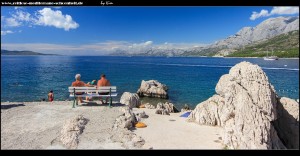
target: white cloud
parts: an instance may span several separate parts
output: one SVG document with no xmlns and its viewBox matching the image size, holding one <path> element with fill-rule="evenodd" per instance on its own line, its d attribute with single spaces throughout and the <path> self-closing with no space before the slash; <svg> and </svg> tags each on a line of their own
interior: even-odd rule
<svg viewBox="0 0 300 156">
<path fill-rule="evenodd" d="M 47 54 L 53 54 L 74 55 L 104 55 L 116 49 L 122 49 L 127 48 L 130 43 L 125 41 L 105 41 L 107 42 L 95 43 L 91 44 L 75 45 L 55 44 L 41 43 L 1 43 L 1 47 L 2 49 L 11 50 L 27 50 L 44 53 Z"/>
<path fill-rule="evenodd" d="M 51 8 L 57 9 L 61 9 L 62 7 L 55 6 L 57 7 L 53 7 Z"/>
<path fill-rule="evenodd" d="M 267 10 L 261 10 L 261 12 L 259 13 L 256 12 L 252 12 L 252 14 L 250 18 L 250 20 L 254 20 L 261 17 L 267 17 L 273 15 L 290 15 L 299 13 L 299 7 L 273 7 L 271 11 L 270 10 L 270 14 Z"/>
<path fill-rule="evenodd" d="M 22 9 L 22 7 L 14 7 L 15 10 Z"/>
<path fill-rule="evenodd" d="M 69 29 L 75 29 L 79 27 L 79 24 L 74 21 L 70 15 L 63 15 L 61 11 L 57 10 L 55 11 L 50 8 L 45 8 L 43 9 L 38 11 L 38 19 L 36 23 L 37 25 L 52 26 L 56 27 L 57 28 L 62 28 L 66 31 L 69 31 Z"/>
<path fill-rule="evenodd" d="M 21 25 L 21 23 L 14 18 L 5 18 L 5 22 L 4 26 L 11 27 L 17 27 Z"/>
<path fill-rule="evenodd" d="M 250 18 L 252 20 L 254 20 L 260 17 L 263 17 L 268 16 L 268 11 L 266 10 L 261 10 L 261 12 L 260 13 L 254 12 L 252 14 Z"/>
<path fill-rule="evenodd" d="M 148 41 L 139 43 L 135 43 L 124 41 L 107 41 L 103 42 L 95 43 L 90 44 L 74 45 L 54 44 L 40 43 L 22 43 L 17 44 L 13 43 L 1 43 L 1 45 L 2 49 L 11 50 L 28 50 L 49 54 L 53 54 L 76 55 L 104 55 L 113 52 L 118 49 L 120 50 L 124 50 L 130 52 L 138 51 L 146 49 L 150 47 L 155 48 L 164 49 L 175 48 L 180 49 L 200 47 L 206 46 L 206 44 L 196 43 L 172 43 L 164 44 L 166 43 L 157 44 L 153 44 L 153 41 Z"/>
<path fill-rule="evenodd" d="M 111 51 L 117 49 L 127 49 L 130 45 L 130 43 L 125 41 L 108 41 L 104 42 L 96 43 L 92 44 L 80 45 L 80 48 L 85 49 L 93 50 L 98 51 Z"/>
<path fill-rule="evenodd" d="M 150 47 L 153 43 L 153 41 L 145 41 L 147 42 L 136 43 L 132 43 L 130 46 L 130 48 L 136 48 L 134 49 L 140 48 L 138 49 Z"/>
<path fill-rule="evenodd" d="M 15 27 L 22 26 L 23 24 L 23 22 L 27 22 L 27 23 L 33 20 L 33 18 L 30 13 L 20 10 L 19 7 L 15 7 L 16 11 L 12 13 L 11 12 L 11 17 L 6 18 L 3 16 L 1 16 L 1 21 L 3 21 L 3 26 L 8 27 Z"/>
<path fill-rule="evenodd" d="M 11 16 L 7 18 L 3 16 L 1 16 L 1 23 L 3 22 L 3 26 L 2 23 L 1 26 L 10 27 L 15 27 L 23 25 L 27 25 L 28 27 L 32 27 L 33 25 L 46 26 L 53 26 L 57 28 L 61 28 L 65 30 L 65 31 L 69 31 L 71 29 L 75 29 L 79 27 L 79 24 L 74 21 L 71 16 L 67 14 L 65 15 L 59 10 L 53 10 L 50 8 L 45 8 L 41 10 L 36 11 L 34 15 L 32 15 L 28 12 L 22 10 L 18 7 L 15 8 L 16 11 L 12 13 L 11 12 Z"/>
<path fill-rule="evenodd" d="M 5 16 L 1 16 L 1 28 L 4 27 Z"/>
<path fill-rule="evenodd" d="M 151 45 L 153 42 L 152 41 L 148 41 L 143 44 L 146 46 Z"/>
<path fill-rule="evenodd" d="M 276 14 L 280 15 L 287 14 L 294 14 L 299 13 L 299 7 L 273 7 L 273 8 L 270 14 L 273 14 L 271 15 Z"/>
<path fill-rule="evenodd" d="M 11 50 L 28 50 L 36 52 L 39 52 L 47 54 L 61 54 L 70 55 L 77 54 L 79 50 L 80 51 L 85 51 L 85 49 L 83 49 L 77 46 L 69 45 L 56 44 L 40 43 L 1 43 L 1 47 L 2 49 Z"/>
<path fill-rule="evenodd" d="M 9 30 L 3 31 L 1 29 L 1 35 L 4 35 L 14 33 L 14 32 Z"/>
<path fill-rule="evenodd" d="M 15 13 L 17 14 L 12 14 L 12 16 L 15 20 L 20 21 L 27 21 L 27 22 L 31 20 L 32 20 L 31 15 L 30 13 L 19 10 Z"/>
</svg>

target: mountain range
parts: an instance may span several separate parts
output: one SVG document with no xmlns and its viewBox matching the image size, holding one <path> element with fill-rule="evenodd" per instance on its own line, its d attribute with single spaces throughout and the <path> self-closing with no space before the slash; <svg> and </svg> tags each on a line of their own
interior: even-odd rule
<svg viewBox="0 0 300 156">
<path fill-rule="evenodd" d="M 275 18 L 270 18 L 262 22 L 255 27 L 245 27 L 240 30 L 235 34 L 230 36 L 225 39 L 216 42 L 207 46 L 201 47 L 192 47 L 176 49 L 177 48 L 166 48 L 162 49 L 154 47 L 141 48 L 137 50 L 131 49 L 118 49 L 114 51 L 111 55 L 120 55 L 143 56 L 225 56 L 229 55 L 238 51 L 245 46 L 256 45 L 265 41 L 270 40 L 275 37 L 282 34 L 289 34 L 288 32 L 299 30 L 299 16 L 295 17 L 284 17 L 280 16 Z M 299 48 L 299 39 L 298 41 L 298 50 Z"/>
</svg>

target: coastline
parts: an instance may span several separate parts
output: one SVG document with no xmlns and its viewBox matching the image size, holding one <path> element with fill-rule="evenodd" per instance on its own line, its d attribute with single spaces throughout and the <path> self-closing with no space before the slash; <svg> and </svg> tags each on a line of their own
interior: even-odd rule
<svg viewBox="0 0 300 156">
<path fill-rule="evenodd" d="M 263 59 L 263 57 L 217 57 L 220 58 L 259 58 Z M 281 59 L 300 59 L 296 57 L 294 58 L 278 58 Z"/>
<path fill-rule="evenodd" d="M 79 138 L 79 143 L 77 149 L 126 149 L 121 142 L 115 142 L 110 139 L 112 135 L 112 128 L 115 122 L 116 118 L 123 114 L 121 110 L 125 105 L 114 102 L 112 109 L 106 105 L 96 104 L 94 101 L 87 104 L 80 105 L 76 108 L 72 108 L 71 101 L 55 101 L 53 102 L 1 102 L 1 149 L 68 149 L 60 143 L 59 138 L 60 132 L 65 121 L 77 115 L 82 115 L 89 120 Z M 134 108 L 134 111 L 144 111 L 149 117 L 141 120 L 148 126 L 145 128 L 130 130 L 134 133 L 142 137 L 145 141 L 145 145 L 140 149 L 222 149 L 218 134 L 220 127 L 205 126 L 187 122 L 184 118 L 179 117 L 182 113 L 173 113 L 169 116 L 155 114 L 153 109 L 142 109 Z M 138 149 L 135 146 L 128 149 Z"/>
<path fill-rule="evenodd" d="M 263 60 L 263 57 L 235 57 L 219 56 L 143 56 L 135 55 L 137 56 L 120 55 L 87 55 L 85 56 L 92 57 L 98 56 L 105 57 L 161 57 L 174 58 L 172 57 L 176 58 L 180 57 L 185 58 L 194 58 L 192 57 L 197 58 L 262 58 Z M 63 57 L 67 56 L 74 57 L 72 56 L 78 57 L 82 57 L 82 55 L 67 55 L 51 54 L 35 55 L 6 55 L 2 54 L 1 56 L 65 56 Z M 299 59 L 299 57 L 293 57 L 291 58 L 278 58 L 281 59 Z"/>
</svg>

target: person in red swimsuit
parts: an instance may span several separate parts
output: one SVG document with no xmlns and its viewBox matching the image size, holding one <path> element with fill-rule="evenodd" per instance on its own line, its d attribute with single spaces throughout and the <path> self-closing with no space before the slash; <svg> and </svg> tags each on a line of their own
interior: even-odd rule
<svg viewBox="0 0 300 156">
<path fill-rule="evenodd" d="M 51 90 L 48 94 L 48 101 L 51 102 L 55 99 L 54 98 L 53 90 Z"/>
<path fill-rule="evenodd" d="M 72 82 L 72 87 L 84 87 L 85 86 L 89 87 L 92 85 L 87 84 L 80 80 L 81 79 L 81 75 L 80 74 L 76 74 L 75 77 L 76 81 Z M 82 97 L 78 97 L 78 100 L 82 103 L 83 102 Z M 78 95 L 84 94 L 82 93 L 75 93 Z"/>
<path fill-rule="evenodd" d="M 102 79 L 98 80 L 97 87 L 106 86 L 111 86 L 110 81 L 106 79 L 106 75 L 105 74 L 101 74 L 101 78 Z M 107 95 L 110 93 L 108 92 L 104 93 L 98 93 L 101 95 Z M 106 100 L 105 102 L 107 105 L 108 101 L 108 97 L 106 97 Z M 102 97 L 100 97 L 100 102 L 101 100 L 102 104 L 104 103 L 102 99 Z"/>
</svg>

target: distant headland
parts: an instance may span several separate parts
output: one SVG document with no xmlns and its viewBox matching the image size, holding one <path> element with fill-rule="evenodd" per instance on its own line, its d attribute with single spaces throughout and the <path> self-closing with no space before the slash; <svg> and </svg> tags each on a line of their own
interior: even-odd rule
<svg viewBox="0 0 300 156">
<path fill-rule="evenodd" d="M 41 53 L 30 51 L 20 51 L 12 50 L 14 51 L 5 50 L 1 49 L 1 55 L 58 55 L 56 54 L 47 54 Z"/>
</svg>

